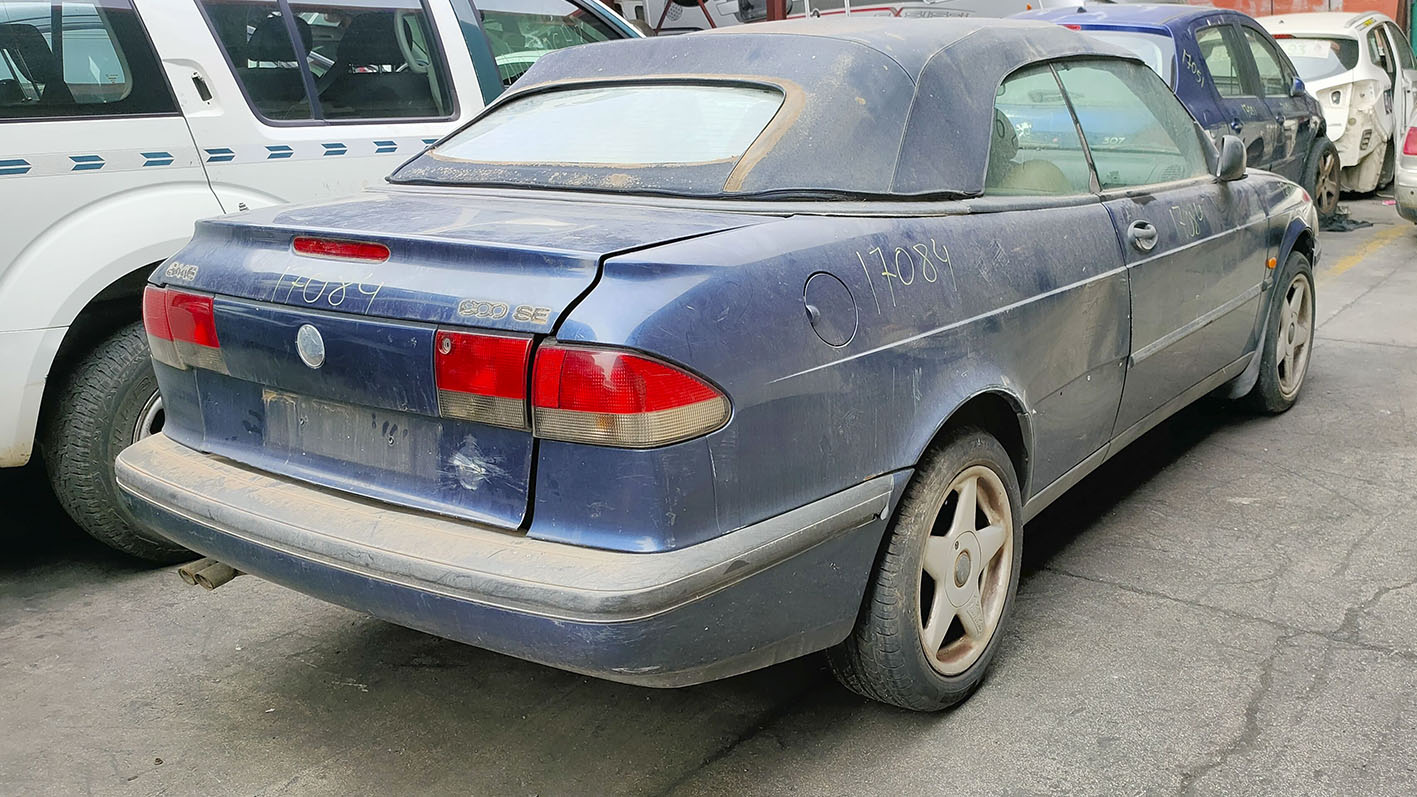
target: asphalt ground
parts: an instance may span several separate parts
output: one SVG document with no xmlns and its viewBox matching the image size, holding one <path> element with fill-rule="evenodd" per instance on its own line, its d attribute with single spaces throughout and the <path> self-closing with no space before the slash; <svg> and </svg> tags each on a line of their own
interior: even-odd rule
<svg viewBox="0 0 1417 797">
<path fill-rule="evenodd" d="M 1417 794 L 1417 388 L 1417 228 L 1371 198 L 1345 204 L 1374 227 L 1323 237 L 1317 289 L 1319 325 L 1305 395 L 1284 417 L 1256 417 L 1211 401 L 1192 407 L 1145 436 L 1028 526 L 1018 608 L 993 671 L 977 695 L 955 710 L 931 716 L 907 713 L 858 699 L 834 683 L 817 656 L 705 686 L 665 691 L 623 686 L 545 668 L 406 630 L 245 576 L 211 594 L 182 584 L 172 570 L 141 567 L 88 540 L 59 512 L 34 469 L 0 472 L 0 759 L 0 793 L 11 794 L 883 794 Z"/>
</svg>

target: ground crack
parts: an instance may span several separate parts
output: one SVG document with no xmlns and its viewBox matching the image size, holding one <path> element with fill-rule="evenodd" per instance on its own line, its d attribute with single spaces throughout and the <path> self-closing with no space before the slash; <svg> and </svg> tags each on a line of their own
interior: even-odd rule
<svg viewBox="0 0 1417 797">
<path fill-rule="evenodd" d="M 1212 759 L 1190 767 L 1182 773 L 1180 794 L 1198 794 L 1197 784 L 1208 774 L 1224 766 L 1232 758 L 1256 748 L 1261 732 L 1259 714 L 1272 688 L 1274 670 L 1284 646 L 1305 631 L 1295 631 L 1277 637 L 1268 656 L 1264 661 L 1256 687 L 1252 692 L 1244 710 L 1244 722 L 1239 734 L 1217 752 Z"/>
<path fill-rule="evenodd" d="M 1214 613 L 1231 619 L 1259 623 L 1278 630 L 1287 636 L 1308 635 L 1354 648 L 1396 657 L 1417 664 L 1417 652 L 1399 650 L 1361 640 L 1357 633 L 1358 619 L 1387 594 L 1416 586 L 1417 580 L 1380 589 L 1370 598 L 1349 608 L 1342 623 L 1335 630 L 1325 630 L 1302 627 L 1201 602 L 1180 598 L 1161 592 L 1143 589 L 1121 583 L 1068 571 L 1046 565 L 1041 570 L 1059 575 L 1109 587 L 1140 596 L 1161 600 Z"/>
<path fill-rule="evenodd" d="M 822 691 L 818 688 L 809 686 L 760 715 L 755 723 L 735 735 L 690 768 L 659 792 L 660 795 L 668 795 L 673 793 L 699 773 L 726 757 L 741 745 L 765 733 L 768 729 L 801 705 L 805 698 Z"/>
</svg>

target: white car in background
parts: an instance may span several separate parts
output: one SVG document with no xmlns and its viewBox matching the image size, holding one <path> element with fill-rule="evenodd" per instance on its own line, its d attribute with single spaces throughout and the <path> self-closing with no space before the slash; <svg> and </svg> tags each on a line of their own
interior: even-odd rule
<svg viewBox="0 0 1417 797">
<path fill-rule="evenodd" d="M 867 16 L 892 16 L 908 18 L 981 16 L 988 17 L 1003 17 L 1033 9 L 1082 6 L 1084 0 L 887 0 L 883 2 L 868 0 L 786 0 L 786 18 L 791 19 L 849 14 Z M 767 0 L 622 0 L 620 6 L 627 17 L 641 21 L 658 33 L 679 33 L 767 20 Z"/>
<path fill-rule="evenodd" d="M 0 467 L 24 466 L 38 448 L 60 503 L 88 533 L 119 550 L 155 561 L 180 559 L 183 549 L 137 529 L 118 502 L 113 463 L 119 450 L 160 428 L 165 418 L 141 323 L 140 296 L 150 272 L 188 242 L 197 219 L 277 204 L 357 192 L 470 119 L 543 53 L 578 43 L 641 35 L 597 0 L 478 0 L 404 0 L 0 0 Z M 169 273 L 197 272 L 199 264 L 167 263 Z"/>
<path fill-rule="evenodd" d="M 1342 168 L 1342 190 L 1367 193 L 1389 185 L 1394 178 L 1397 151 L 1402 145 L 1403 123 L 1417 107 L 1417 65 L 1409 42 L 1392 20 L 1382 14 L 1326 12 L 1290 14 L 1257 18 L 1291 59 L 1308 89 L 1321 103 L 1329 137 L 1338 148 Z"/>
<path fill-rule="evenodd" d="M 1417 224 L 1417 111 L 1410 118 L 1397 157 L 1395 185 L 1395 202 L 1400 215 Z"/>
</svg>

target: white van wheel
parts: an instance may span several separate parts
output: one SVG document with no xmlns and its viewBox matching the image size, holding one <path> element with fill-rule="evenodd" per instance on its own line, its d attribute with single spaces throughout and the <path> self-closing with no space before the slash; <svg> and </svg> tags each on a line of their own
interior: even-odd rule
<svg viewBox="0 0 1417 797">
<path fill-rule="evenodd" d="M 124 553 L 158 563 L 171 563 L 191 558 L 191 552 L 141 528 L 121 504 L 113 464 L 121 449 L 161 429 L 162 407 L 141 322 L 123 327 L 76 362 L 54 395 L 47 413 L 41 440 L 41 451 L 52 487 L 61 505 L 75 522 L 94 538 Z"/>
</svg>

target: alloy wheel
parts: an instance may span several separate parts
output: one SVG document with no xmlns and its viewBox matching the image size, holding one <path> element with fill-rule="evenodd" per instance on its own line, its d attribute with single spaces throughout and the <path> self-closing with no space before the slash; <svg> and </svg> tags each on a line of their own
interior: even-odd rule
<svg viewBox="0 0 1417 797">
<path fill-rule="evenodd" d="M 1000 477 L 989 467 L 978 465 L 966 469 L 951 482 L 924 548 L 919 583 L 919 638 L 927 658 L 937 671 L 950 677 L 964 672 L 980 658 L 998 627 L 1006 601 L 1012 568 L 1014 527 L 1008 495 Z"/>
<path fill-rule="evenodd" d="M 1331 215 L 1336 211 L 1340 195 L 1340 163 L 1336 152 L 1329 150 L 1321 155 L 1315 187 L 1315 194 L 1313 198 L 1318 213 L 1321 217 Z"/>
<path fill-rule="evenodd" d="M 1287 397 L 1292 397 L 1299 391 L 1306 373 L 1312 340 L 1313 324 L 1313 295 L 1306 275 L 1298 274 L 1290 283 L 1284 295 L 1281 306 L 1275 359 L 1280 391 Z"/>
</svg>

